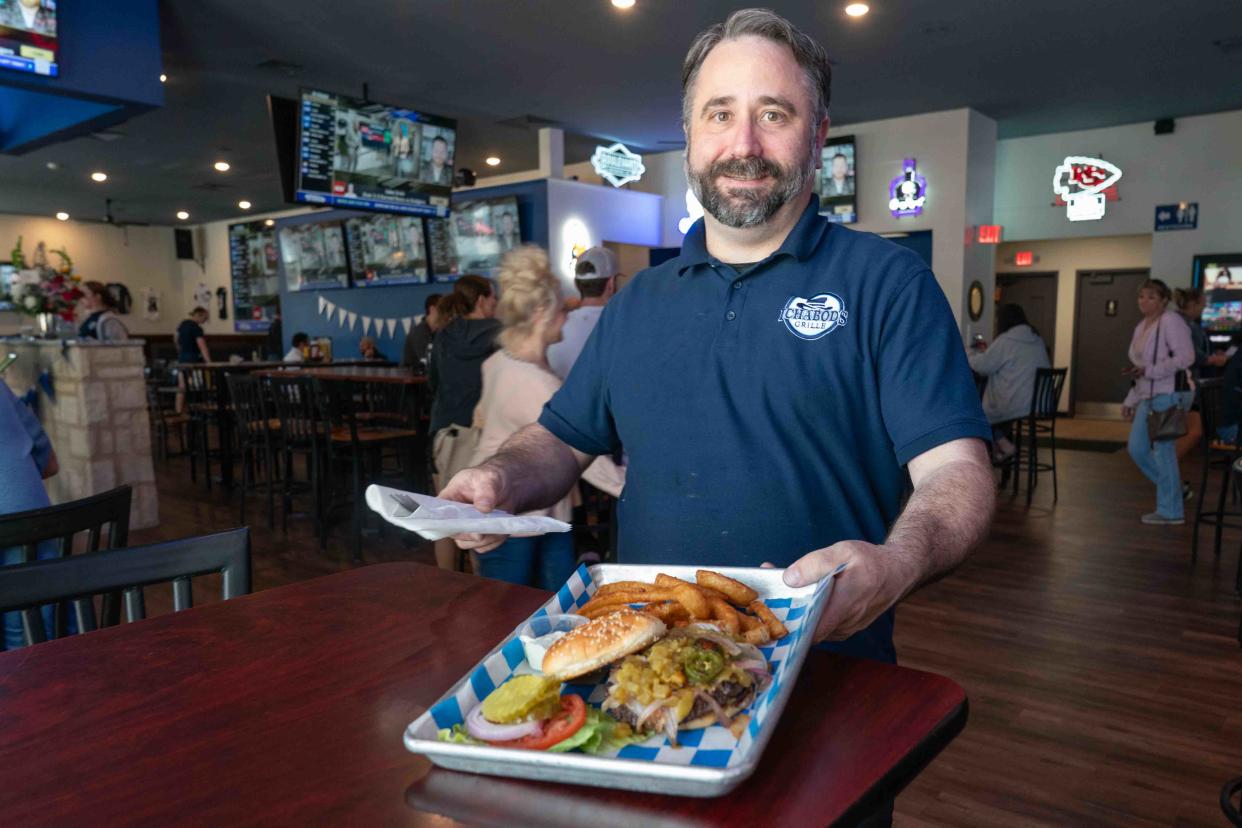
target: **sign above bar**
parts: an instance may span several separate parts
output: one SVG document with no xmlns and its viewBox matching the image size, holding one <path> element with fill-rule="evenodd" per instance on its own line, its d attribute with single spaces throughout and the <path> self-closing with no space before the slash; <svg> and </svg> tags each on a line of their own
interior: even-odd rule
<svg viewBox="0 0 1242 828">
<path fill-rule="evenodd" d="M 1115 165 L 1102 159 L 1082 156 L 1067 156 L 1054 170 L 1053 191 L 1065 202 L 1067 219 L 1071 221 L 1098 220 L 1104 217 L 1108 190 L 1112 189 L 1115 198 L 1115 185 L 1122 176 L 1122 171 Z"/>
<path fill-rule="evenodd" d="M 923 211 L 926 198 L 927 183 L 925 177 L 916 170 L 916 159 L 911 158 L 903 160 L 902 173 L 891 181 L 889 190 L 890 194 L 889 208 L 893 216 L 897 218 L 919 216 Z"/>
<path fill-rule="evenodd" d="M 599 176 L 618 188 L 628 183 L 640 180 L 645 171 L 645 167 L 640 156 L 631 151 L 621 143 L 615 143 L 609 147 L 597 146 L 590 160 L 595 171 Z"/>
</svg>

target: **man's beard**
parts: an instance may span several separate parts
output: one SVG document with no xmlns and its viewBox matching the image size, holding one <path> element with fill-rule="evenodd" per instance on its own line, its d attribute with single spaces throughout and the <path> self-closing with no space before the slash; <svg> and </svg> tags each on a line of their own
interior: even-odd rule
<svg viewBox="0 0 1242 828">
<path fill-rule="evenodd" d="M 724 225 L 735 228 L 745 228 L 760 225 L 768 220 L 783 206 L 801 193 L 814 170 L 814 154 L 810 155 L 805 164 L 788 169 L 770 160 L 758 157 L 734 158 L 715 162 L 703 171 L 692 170 L 689 160 L 689 146 L 684 160 L 686 177 L 694 194 L 706 212 Z M 753 188 L 729 189 L 727 182 L 720 188 L 715 181 L 722 176 L 744 179 L 771 178 L 773 183 L 765 191 Z"/>
</svg>

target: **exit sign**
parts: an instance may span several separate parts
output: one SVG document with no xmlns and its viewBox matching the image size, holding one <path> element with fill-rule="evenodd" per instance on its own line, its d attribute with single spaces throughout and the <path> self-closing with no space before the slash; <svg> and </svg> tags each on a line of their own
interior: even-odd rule
<svg viewBox="0 0 1242 828">
<path fill-rule="evenodd" d="M 1032 251 L 1019 251 L 1015 253 L 1014 265 L 1023 267 L 1032 265 L 1034 261 L 1034 255 Z"/>
<path fill-rule="evenodd" d="M 1002 232 L 1002 226 L 998 225 L 982 225 L 978 227 L 978 242 L 981 244 L 996 244 L 1000 243 Z"/>
</svg>

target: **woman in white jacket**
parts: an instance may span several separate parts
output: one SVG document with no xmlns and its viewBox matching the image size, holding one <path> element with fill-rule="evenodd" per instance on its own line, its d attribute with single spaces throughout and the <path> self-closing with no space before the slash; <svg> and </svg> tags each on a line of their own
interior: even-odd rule
<svg viewBox="0 0 1242 828">
<path fill-rule="evenodd" d="M 1157 525 L 1176 525 L 1184 523 L 1184 498 L 1174 440 L 1153 441 L 1149 435 L 1147 419 L 1150 412 L 1163 412 L 1175 406 L 1189 409 L 1192 391 L 1178 391 L 1178 380 L 1195 361 L 1195 352 L 1189 328 L 1182 315 L 1168 308 L 1171 293 L 1165 282 L 1149 278 L 1139 290 L 1138 303 L 1143 318 L 1136 326 L 1128 352 L 1132 367 L 1125 372 L 1133 378 L 1132 386 L 1123 403 L 1123 415 L 1132 419 L 1128 450 L 1136 465 L 1157 487 L 1157 511 L 1141 516 L 1142 523 Z"/>
<path fill-rule="evenodd" d="M 474 426 L 482 431 L 470 465 L 477 465 L 494 454 L 507 439 L 521 429 L 537 421 L 543 407 L 561 386 L 561 379 L 548 367 L 547 347 L 560 339 L 566 316 L 558 280 L 551 270 L 546 252 L 528 244 L 506 254 L 499 271 L 501 294 L 496 314 L 503 326 L 498 338 L 502 347 L 482 364 L 482 394 L 474 416 Z M 482 576 L 556 591 L 574 570 L 576 563 L 571 533 L 552 533 L 533 537 L 512 537 L 492 551 L 477 554 L 476 569 Z M 607 457 L 598 457 L 582 475 L 589 483 L 617 497 L 624 486 L 624 472 Z M 550 508 L 526 514 L 546 515 L 568 522 L 574 506 L 569 495 Z"/>
<path fill-rule="evenodd" d="M 975 373 L 989 377 L 982 400 L 983 411 L 994 428 L 995 461 L 1002 462 L 1012 456 L 1015 450 L 1008 422 L 1028 416 L 1030 410 L 1037 369 L 1050 367 L 1047 347 L 1039 333 L 1030 326 L 1021 305 L 1006 304 L 999 309 L 997 315 L 998 336 L 986 350 L 969 355 L 970 367 Z"/>
</svg>

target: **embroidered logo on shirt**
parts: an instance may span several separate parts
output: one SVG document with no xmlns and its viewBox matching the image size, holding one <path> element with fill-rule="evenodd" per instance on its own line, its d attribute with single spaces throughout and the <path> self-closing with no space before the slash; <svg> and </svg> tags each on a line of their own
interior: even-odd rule
<svg viewBox="0 0 1242 828">
<path fill-rule="evenodd" d="M 848 316 L 843 300 L 835 294 L 823 293 L 807 299 L 795 296 L 790 298 L 782 309 L 780 319 L 789 331 L 802 339 L 815 340 L 846 324 Z"/>
</svg>

